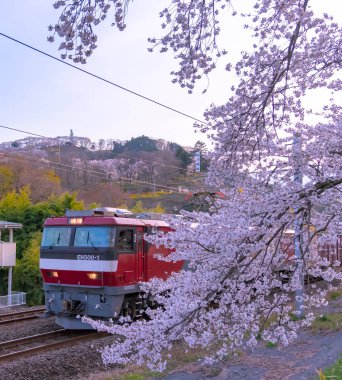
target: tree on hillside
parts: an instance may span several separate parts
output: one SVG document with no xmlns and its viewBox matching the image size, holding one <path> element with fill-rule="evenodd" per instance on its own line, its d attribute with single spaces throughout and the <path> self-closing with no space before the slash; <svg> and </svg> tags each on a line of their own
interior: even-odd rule
<svg viewBox="0 0 342 380">
<path fill-rule="evenodd" d="M 8 162 L 7 166 L 12 172 L 11 180 L 12 186 L 10 190 L 21 191 L 19 190 L 28 185 L 30 189 L 30 200 L 34 203 L 45 200 L 52 194 L 61 195 L 61 180 L 54 170 L 43 168 L 41 168 L 34 166 L 34 171 L 32 164 L 14 159 Z"/>
<path fill-rule="evenodd" d="M 191 153 L 187 152 L 183 147 L 178 144 L 174 143 L 169 143 L 168 146 L 169 148 L 181 162 L 181 164 L 182 168 L 187 169 L 187 168 L 191 163 L 192 162 Z"/>
<path fill-rule="evenodd" d="M 20 223 L 24 226 L 16 232 L 17 252 L 17 257 L 20 259 L 24 251 L 26 250 L 31 239 L 36 232 L 42 230 L 45 219 L 53 215 L 58 216 L 63 215 L 66 209 L 72 209 L 79 210 L 84 208 L 82 201 L 77 200 L 76 193 L 65 193 L 59 196 L 54 195 L 50 196 L 48 200 L 33 204 L 32 203 L 30 197 L 30 190 L 27 186 L 19 190 L 19 192 L 11 191 L 0 198 L 0 220 L 10 221 L 13 222 Z"/>
<path fill-rule="evenodd" d="M 190 270 L 175 273 L 165 282 L 155 279 L 143 287 L 164 307 L 148 311 L 151 319 L 106 328 L 100 321 L 92 324 L 126 339 L 117 338 L 112 346 L 102 350 L 105 363 L 147 362 L 151 368 L 163 370 L 168 353 L 176 341 L 182 339 L 191 347 L 212 347 L 219 359 L 237 347 L 255 346 L 260 339 L 287 344 L 295 338 L 297 330 L 313 320 L 312 309 L 325 303 L 325 294 L 330 282 L 341 277 L 327 261 L 319 257 L 315 245 L 320 235 L 333 242 L 340 230 L 342 169 L 342 127 L 341 107 L 336 101 L 336 95 L 342 86 L 338 72 L 341 68 L 341 27 L 327 14 L 319 15 L 308 0 L 255 0 L 240 16 L 254 43 L 250 51 L 243 52 L 239 61 L 234 65 L 237 84 L 231 88 L 225 104 L 218 106 L 213 105 L 205 112 L 206 124 L 196 126 L 211 136 L 215 146 L 208 177 L 208 184 L 220 186 L 226 197 L 215 201 L 209 212 L 184 213 L 182 218 L 172 222 L 173 232 L 150 239 L 176 250 L 171 255 L 172 260 L 187 260 Z M 214 69 L 218 58 L 225 59 L 228 72 L 234 68 L 219 45 L 220 23 L 239 13 L 234 7 L 242 3 L 231 0 L 171 0 L 170 6 L 161 11 L 165 33 L 160 39 L 150 39 L 151 43 L 162 51 L 173 50 L 179 63 L 179 70 L 173 72 L 174 81 L 191 92 L 199 79 Z M 53 29 L 65 40 L 63 46 L 75 61 L 83 61 L 95 48 L 96 40 L 92 27 L 101 21 L 113 4 L 117 28 L 124 29 L 124 18 L 128 1 L 107 0 L 87 1 L 56 1 L 55 7 L 64 7 L 63 17 Z M 323 288 L 312 287 L 309 293 L 302 294 L 304 273 L 325 280 Z M 297 257 L 285 261 L 293 244 L 282 244 L 289 230 L 294 230 Z M 287 281 L 281 281 L 278 269 L 289 264 Z M 232 41 L 226 41 L 227 52 L 236 39 L 234 35 Z M 312 109 L 313 98 L 320 101 Z M 292 318 L 305 312 L 303 318 Z"/>
<path fill-rule="evenodd" d="M 0 197 L 1 197 L 8 192 L 14 189 L 14 174 L 12 170 L 7 166 L 1 165 L 0 168 Z"/>
<path fill-rule="evenodd" d="M 39 268 L 39 252 L 41 240 L 41 232 L 37 231 L 30 241 L 28 247 L 23 253 L 23 257 L 18 262 L 14 269 L 13 280 L 13 289 L 26 292 L 27 296 L 27 303 L 29 306 L 36 305 L 41 305 L 43 302 L 44 296 L 42 284 L 42 280 Z"/>
<path fill-rule="evenodd" d="M 161 184 L 167 184 L 171 180 L 178 176 L 181 170 L 181 166 L 180 162 L 171 152 L 167 151 L 158 151 L 154 152 L 142 152 L 137 155 L 142 161 L 139 170 L 137 179 L 146 181 L 152 184 L 156 183 Z"/>
<path fill-rule="evenodd" d="M 157 151 L 156 142 L 148 137 L 143 135 L 136 138 L 132 138 L 124 144 L 124 151 L 135 153 L 133 152 L 143 151 L 150 152 Z"/>
<path fill-rule="evenodd" d="M 13 222 L 22 223 L 24 218 L 24 213 L 27 208 L 31 206 L 30 191 L 28 187 L 23 187 L 18 193 L 14 190 L 5 194 L 5 195 L 0 198 L 0 220 L 10 221 Z"/>
<path fill-rule="evenodd" d="M 138 178 L 139 174 L 140 165 L 140 161 L 133 157 L 122 157 L 124 158 L 117 159 L 116 165 L 116 169 L 118 177 L 117 179 L 121 181 L 126 182 L 126 181 L 130 182 L 135 179 Z"/>
<path fill-rule="evenodd" d="M 90 186 L 86 189 L 80 190 L 79 193 L 79 198 L 83 200 L 85 204 L 89 206 L 93 203 L 97 203 L 102 206 L 109 206 L 113 207 L 125 203 L 129 200 L 128 194 L 123 192 L 119 185 L 112 183 L 99 183 Z"/>
<path fill-rule="evenodd" d="M 116 141 L 114 141 L 113 144 L 112 150 L 114 154 L 118 154 L 123 153 L 124 149 L 124 144 L 120 142 Z"/>
<path fill-rule="evenodd" d="M 156 206 L 154 208 L 150 208 L 150 209 L 144 207 L 143 202 L 140 200 L 135 203 L 135 205 L 129 210 L 136 214 L 147 212 L 146 213 L 154 212 L 152 213 L 161 213 L 159 214 L 165 213 L 165 209 L 161 204 L 159 201 Z"/>
</svg>

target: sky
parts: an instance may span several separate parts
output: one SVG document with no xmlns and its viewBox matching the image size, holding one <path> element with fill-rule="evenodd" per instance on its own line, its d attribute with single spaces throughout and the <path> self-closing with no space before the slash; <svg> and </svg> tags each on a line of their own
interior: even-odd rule
<svg viewBox="0 0 342 380">
<path fill-rule="evenodd" d="M 75 136 L 89 137 L 94 142 L 102 138 L 125 140 L 142 135 L 164 139 L 188 146 L 193 146 L 197 140 L 205 141 L 205 137 L 200 133 L 194 133 L 193 120 L 162 108 L 84 74 L 0 36 L 0 47 L 2 54 L 0 76 L 0 125 L 23 130 L 52 137 L 69 135 L 71 128 Z M 199 119 L 203 119 L 202 115 L 207 106 L 214 102 L 223 102 L 228 84 L 224 84 L 220 77 L 213 78 L 210 82 L 209 91 L 205 96 L 201 93 L 208 83 L 202 83 L 195 94 L 191 95 L 172 82 L 169 73 L 177 67 L 171 54 L 149 53 L 147 38 L 160 35 L 161 31 L 158 13 L 169 1 L 148 2 L 149 8 L 144 1 L 133 2 L 128 15 L 126 31 L 121 32 L 110 26 L 110 21 L 100 27 L 98 34 L 98 47 L 86 65 L 79 65 L 84 69 Z M 48 25 L 56 23 L 60 12 L 52 7 L 53 1 L 43 0 L 0 0 L 0 32 L 33 46 L 59 58 L 58 41 L 52 44 L 47 41 Z M 16 140 L 28 136 L 22 133 L 0 128 L 0 142 Z"/>
<path fill-rule="evenodd" d="M 71 128 L 75 136 L 89 137 L 93 141 L 104 139 L 124 140 L 143 135 L 179 143 L 184 146 L 193 146 L 198 139 L 208 143 L 204 135 L 195 132 L 192 120 L 148 102 L 73 69 L 0 36 L 0 46 L 2 57 L 0 64 L 0 125 L 43 135 L 48 137 L 69 136 Z M 207 93 L 202 96 L 202 91 L 207 85 L 206 81 L 200 83 L 195 93 L 190 95 L 176 84 L 172 84 L 169 73 L 178 66 L 171 54 L 147 53 L 147 38 L 161 35 L 159 11 L 169 4 L 169 0 L 141 0 L 132 2 L 128 15 L 126 31 L 121 32 L 110 26 L 110 19 L 98 28 L 98 47 L 86 65 L 79 65 L 84 69 L 118 84 L 199 119 L 203 119 L 203 113 L 210 104 L 223 104 L 229 93 L 233 78 L 227 76 L 223 69 L 225 62 L 220 63 L 218 72 L 211 76 Z M 48 26 L 57 22 L 60 11 L 53 9 L 53 0 L 0 0 L 0 32 L 35 47 L 59 58 L 58 41 L 52 44 L 47 42 Z M 235 20 L 224 26 L 221 36 L 222 40 L 234 38 L 232 55 L 238 57 L 238 53 L 241 48 L 248 48 L 251 44 Z M 334 14 L 342 14 L 342 5 L 340 0 L 312 0 L 312 2 L 334 10 Z M 26 137 L 26 134 L 0 128 L 0 142 L 17 140 Z"/>
</svg>

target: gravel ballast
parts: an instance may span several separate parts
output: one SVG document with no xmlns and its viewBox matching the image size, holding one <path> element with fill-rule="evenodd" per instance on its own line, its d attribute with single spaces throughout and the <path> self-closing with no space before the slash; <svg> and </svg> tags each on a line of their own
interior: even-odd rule
<svg viewBox="0 0 342 380">
<path fill-rule="evenodd" d="M 87 342 L 82 342 L 67 348 L 54 349 L 46 353 L 38 353 L 31 357 L 27 357 L 17 360 L 0 364 L 0 378 L 8 380 L 41 380 L 45 379 L 54 380 L 62 380 L 87 377 L 92 373 L 104 370 L 104 366 L 97 348 L 110 344 L 112 337 L 108 336 L 100 339 Z M 54 318 L 50 317 L 45 319 L 36 319 L 8 324 L 0 326 L 0 341 L 2 342 L 61 329 L 62 328 L 54 323 Z"/>
<path fill-rule="evenodd" d="M 342 330 L 333 332 L 315 333 L 308 329 L 301 332 L 299 337 L 294 343 L 287 347 L 278 347 L 268 348 L 262 345 L 254 351 L 232 358 L 227 362 L 218 364 L 214 375 L 208 376 L 208 371 L 198 363 L 192 363 L 188 368 L 184 367 L 171 374 L 167 374 L 158 379 L 171 380 L 201 380 L 206 379 L 219 380 L 236 379 L 240 378 L 246 380 L 302 380 L 315 378 L 315 369 L 329 367 L 338 359 L 342 352 Z M 12 380 L 77 380 L 105 379 L 107 370 L 107 379 L 123 370 L 119 370 L 115 366 L 105 367 L 97 350 L 113 342 L 113 337 L 109 336 L 100 339 L 78 343 L 68 348 L 54 349 L 46 353 L 41 353 L 15 361 L 0 364 L 0 379 Z M 61 329 L 54 322 L 54 318 L 50 317 L 45 319 L 41 318 L 0 326 L 0 342 Z M 342 313 L 342 296 L 333 301 L 321 312 Z"/>
</svg>

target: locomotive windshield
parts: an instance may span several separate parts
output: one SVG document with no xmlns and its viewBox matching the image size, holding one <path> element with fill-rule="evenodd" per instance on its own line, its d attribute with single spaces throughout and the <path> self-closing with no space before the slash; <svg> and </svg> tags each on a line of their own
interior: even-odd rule
<svg viewBox="0 0 342 380">
<path fill-rule="evenodd" d="M 69 246 L 70 239 L 72 228 L 70 227 L 53 227 L 49 228 L 44 228 L 41 246 L 47 246 L 51 248 L 56 247 Z"/>
<path fill-rule="evenodd" d="M 81 227 L 77 227 L 75 232 L 74 245 L 76 247 L 113 247 L 115 242 L 115 228 L 111 227 L 106 227 L 100 226 L 96 227 L 90 226 L 83 226 Z"/>
<path fill-rule="evenodd" d="M 67 247 L 71 246 L 78 247 L 113 247 L 115 243 L 115 235 L 116 231 L 115 227 L 103 226 L 81 226 L 79 227 L 48 227 L 44 228 L 41 246 L 50 248 L 57 247 Z M 75 228 L 75 234 L 72 233 Z"/>
</svg>

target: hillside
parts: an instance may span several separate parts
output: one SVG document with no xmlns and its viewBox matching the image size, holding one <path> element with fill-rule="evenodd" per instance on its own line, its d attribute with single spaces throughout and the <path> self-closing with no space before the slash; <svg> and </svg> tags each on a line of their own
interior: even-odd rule
<svg viewBox="0 0 342 380">
<path fill-rule="evenodd" d="M 0 144 L 0 178 L 3 182 L 0 188 L 0 196 L 12 188 L 17 191 L 24 186 L 29 185 L 33 202 L 43 201 L 52 194 L 58 195 L 64 192 L 77 192 L 79 198 L 84 201 L 85 206 L 95 203 L 102 205 L 119 205 L 131 208 L 150 209 L 157 207 L 168 212 L 177 212 L 181 209 L 192 209 L 192 204 L 189 195 L 203 190 L 203 172 L 195 173 L 194 156 L 195 149 L 203 149 L 202 155 L 203 169 L 207 167 L 208 160 L 204 144 L 198 142 L 194 148 L 183 147 L 175 143 L 141 136 L 125 141 L 100 139 L 96 144 L 86 137 L 74 136 L 72 130 L 69 136 L 59 136 L 55 138 L 27 137 L 23 139 Z"/>
</svg>

